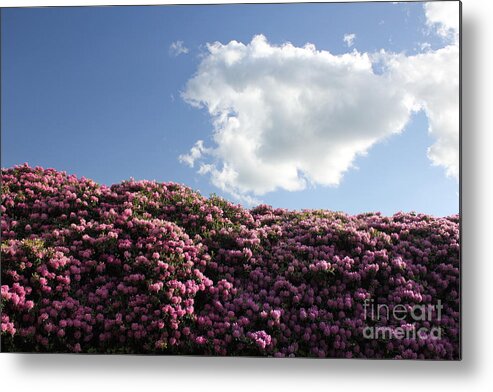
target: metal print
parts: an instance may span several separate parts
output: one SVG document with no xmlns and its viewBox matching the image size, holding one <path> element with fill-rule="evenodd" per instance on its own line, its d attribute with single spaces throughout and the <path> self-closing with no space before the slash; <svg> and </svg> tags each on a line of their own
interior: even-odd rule
<svg viewBox="0 0 493 392">
<path fill-rule="evenodd" d="M 1 352 L 29 352 L 172 355 L 454 360 L 461 359 L 460 330 L 460 3 L 456 1 L 363 3 L 353 3 L 21 8 L 1 9 L 1 134 L 2 138 L 1 215 Z"/>
</svg>

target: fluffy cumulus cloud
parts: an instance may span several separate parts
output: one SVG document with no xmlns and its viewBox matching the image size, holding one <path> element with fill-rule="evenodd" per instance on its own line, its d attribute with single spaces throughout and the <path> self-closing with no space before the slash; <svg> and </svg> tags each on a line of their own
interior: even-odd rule
<svg viewBox="0 0 493 392">
<path fill-rule="evenodd" d="M 201 140 L 188 153 L 181 156 L 180 160 L 192 167 L 198 162 L 198 173 L 209 175 L 214 185 L 243 201 L 253 201 L 252 197 L 259 196 L 277 189 L 292 191 L 302 190 L 309 185 L 337 186 L 358 155 L 366 154 L 374 144 L 392 135 L 402 132 L 414 111 L 424 110 L 429 118 L 429 131 L 436 142 L 429 148 L 428 155 L 434 164 L 443 166 L 450 176 L 458 177 L 458 49 L 456 41 L 441 49 L 411 56 L 381 52 L 376 54 L 362 53 L 355 50 L 347 54 L 336 55 L 308 44 L 303 47 L 296 47 L 289 43 L 278 46 L 270 44 L 264 35 L 256 35 L 249 44 L 234 41 L 224 44 L 216 42 L 208 45 L 208 53 L 203 57 L 196 73 L 188 82 L 181 96 L 192 106 L 208 109 L 213 125 L 213 144 L 206 148 Z M 440 28 L 450 25 L 448 19 L 440 22 L 436 12 L 433 24 Z M 383 62 L 383 72 L 374 72 L 375 61 Z"/>
<path fill-rule="evenodd" d="M 429 2 L 424 4 L 425 14 L 428 26 L 435 28 L 439 35 L 445 38 L 450 38 L 454 41 L 457 41 L 459 30 L 459 6 L 458 2 L 437 2 Z"/>
<path fill-rule="evenodd" d="M 261 195 L 279 188 L 291 191 L 304 189 L 309 182 L 324 185 L 337 185 L 357 154 L 363 154 L 377 141 L 402 130 L 409 117 L 409 103 L 402 99 L 403 92 L 388 79 L 373 73 L 371 60 L 368 55 L 355 52 L 338 56 L 325 51 L 317 51 L 312 44 L 301 48 L 288 44 L 273 47 L 264 36 L 258 35 L 248 45 L 234 41 L 225 45 L 217 43 L 208 46 L 209 55 L 204 58 L 195 77 L 188 82 L 183 96 L 187 102 L 198 107 L 206 107 L 213 119 L 215 148 L 211 153 L 214 162 L 203 164 L 202 172 L 210 174 L 214 184 L 225 191 Z"/>
<path fill-rule="evenodd" d="M 428 117 L 429 131 L 435 142 L 428 149 L 428 156 L 433 163 L 444 168 L 447 175 L 458 180 L 459 176 L 459 55 L 459 2 L 431 2 L 423 4 L 428 25 L 434 28 L 447 44 L 445 47 L 434 51 L 428 50 L 424 53 L 413 56 L 395 55 L 389 57 L 388 61 L 394 83 L 400 84 L 413 99 L 415 105 L 414 110 L 424 110 Z"/>
<path fill-rule="evenodd" d="M 183 41 L 179 40 L 172 43 L 169 48 L 169 54 L 173 56 L 178 56 L 182 54 L 187 54 L 190 50 L 185 46 Z"/>
<path fill-rule="evenodd" d="M 424 110 L 428 118 L 429 132 L 435 141 L 428 149 L 428 156 L 433 164 L 444 167 L 448 176 L 458 179 L 459 175 L 459 47 L 454 44 L 435 51 L 430 51 L 410 57 L 400 56 L 392 56 L 389 62 L 392 78 L 396 84 L 400 84 L 413 100 L 415 110 Z"/>
</svg>

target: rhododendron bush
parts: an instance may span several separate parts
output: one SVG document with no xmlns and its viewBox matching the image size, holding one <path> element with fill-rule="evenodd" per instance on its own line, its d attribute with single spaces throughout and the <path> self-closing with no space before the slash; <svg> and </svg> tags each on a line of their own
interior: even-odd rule
<svg viewBox="0 0 493 392">
<path fill-rule="evenodd" d="M 380 358 L 456 359 L 460 357 L 459 297 L 459 216 L 438 218 L 427 215 L 398 213 L 388 218 L 377 213 L 352 216 L 323 210 L 288 211 L 263 205 L 248 210 L 217 197 L 206 198 L 181 184 L 131 180 L 109 187 L 51 169 L 34 168 L 24 165 L 2 170 L 1 232 L 1 327 L 2 351 L 224 355 Z M 417 319 L 408 313 L 401 317 L 382 317 L 377 320 L 369 316 L 370 304 L 409 309 L 417 305 L 435 306 L 432 319 Z M 393 330 L 437 327 L 440 331 L 439 339 L 393 336 L 389 338 L 365 336 L 365 328 L 377 325 Z M 442 304 L 437 318 L 437 303 Z"/>
</svg>

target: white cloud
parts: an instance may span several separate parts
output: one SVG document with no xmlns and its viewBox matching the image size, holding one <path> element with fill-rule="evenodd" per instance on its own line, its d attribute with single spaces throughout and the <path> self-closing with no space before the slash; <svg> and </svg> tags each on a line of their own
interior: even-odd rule
<svg viewBox="0 0 493 392">
<path fill-rule="evenodd" d="M 459 173 L 459 49 L 457 45 L 450 45 L 437 50 L 407 57 L 403 55 L 393 56 L 389 61 L 390 72 L 395 83 L 402 85 L 405 90 L 413 99 L 415 110 L 424 110 L 428 117 L 429 131 L 435 142 L 428 150 L 428 156 L 433 163 L 445 168 L 447 175 L 458 179 Z"/>
<path fill-rule="evenodd" d="M 200 140 L 188 154 L 180 156 L 180 160 L 192 167 L 197 161 L 200 174 L 208 175 L 215 186 L 243 201 L 254 203 L 254 197 L 279 189 L 294 191 L 305 189 L 308 185 L 337 186 L 358 155 L 365 155 L 372 145 L 403 130 L 413 112 L 424 109 L 429 119 L 429 131 L 436 142 L 428 149 L 428 156 L 433 163 L 444 167 L 448 175 L 458 178 L 458 48 L 455 42 L 441 49 L 411 56 L 381 52 L 374 54 L 354 52 L 335 55 L 309 44 L 298 48 L 289 43 L 279 46 L 271 45 L 263 35 L 257 35 L 248 44 L 232 41 L 226 44 L 216 43 L 208 44 L 208 53 L 203 58 L 195 75 L 188 82 L 182 96 L 190 105 L 208 109 L 213 125 L 213 146 L 207 149 Z M 376 62 L 381 62 L 383 71 L 376 74 L 373 69 Z"/>
<path fill-rule="evenodd" d="M 422 52 L 425 52 L 430 50 L 431 48 L 431 44 L 428 42 L 423 42 L 421 43 L 420 43 L 419 47 Z"/>
<path fill-rule="evenodd" d="M 459 1 L 436 1 L 434 2 L 428 2 L 424 4 L 425 14 L 428 26 L 435 28 L 438 34 L 444 38 L 448 38 L 457 42 L 459 30 Z"/>
<path fill-rule="evenodd" d="M 356 37 L 356 34 L 352 33 L 350 34 L 345 34 L 343 38 L 343 40 L 349 48 L 350 47 L 353 45 L 353 44 Z"/>
<path fill-rule="evenodd" d="M 189 51 L 190 50 L 186 47 L 185 46 L 183 41 L 179 40 L 174 42 L 170 45 L 169 50 L 170 55 L 174 56 L 178 56 L 182 54 L 187 54 Z"/>
<path fill-rule="evenodd" d="M 326 51 L 317 51 L 313 45 L 298 48 L 290 44 L 271 46 L 263 36 L 257 36 L 247 45 L 234 41 L 225 45 L 218 43 L 209 45 L 209 55 L 202 60 L 197 73 L 187 84 L 183 96 L 186 101 L 194 106 L 207 108 L 213 120 L 215 148 L 209 153 L 212 160 L 207 167 L 214 184 L 225 191 L 233 193 L 261 195 L 279 188 L 291 191 L 304 189 L 308 184 L 337 185 L 358 154 L 363 154 L 377 141 L 402 130 L 409 117 L 408 103 L 402 99 L 403 92 L 386 78 L 373 73 L 369 56 L 357 52 L 341 55 L 333 55 Z"/>
<path fill-rule="evenodd" d="M 191 151 L 187 154 L 183 154 L 179 156 L 179 161 L 186 164 L 190 167 L 193 168 L 196 160 L 200 159 L 203 155 L 205 153 L 208 151 L 204 146 L 202 140 L 198 140 L 195 144 L 190 150 Z"/>
</svg>

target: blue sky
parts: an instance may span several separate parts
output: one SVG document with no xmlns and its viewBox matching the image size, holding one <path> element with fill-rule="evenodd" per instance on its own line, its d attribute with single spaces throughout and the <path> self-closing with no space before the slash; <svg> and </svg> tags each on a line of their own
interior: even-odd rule
<svg viewBox="0 0 493 392">
<path fill-rule="evenodd" d="M 376 53 L 381 49 L 410 56 L 424 50 L 430 53 L 447 45 L 443 37 L 431 29 L 421 3 L 359 3 L 343 4 L 245 5 L 3 9 L 1 17 L 2 69 L 1 92 L 2 168 L 24 163 L 51 167 L 108 184 L 130 178 L 180 182 L 200 190 L 206 196 L 212 191 L 237 203 L 243 193 L 252 195 L 257 200 L 274 206 L 293 209 L 320 208 L 356 213 L 376 210 L 389 215 L 398 211 L 416 211 L 439 215 L 458 213 L 458 180 L 446 174 L 445 166 L 433 165 L 426 151 L 437 140 L 428 131 L 428 117 L 424 111 L 413 113 L 402 132 L 381 138 L 367 150 L 365 155 L 358 154 L 336 185 L 325 185 L 319 180 L 310 180 L 310 171 L 298 175 L 309 178 L 302 190 L 288 190 L 281 185 L 273 191 L 261 192 L 252 184 L 230 182 L 222 187 L 207 174 L 201 174 L 179 160 L 199 139 L 212 149 L 217 148 L 209 102 L 198 109 L 189 102 L 199 96 L 192 91 L 188 103 L 181 95 L 194 75 L 200 75 L 201 65 L 210 54 L 205 44 L 217 41 L 226 44 L 233 40 L 249 45 L 255 35 L 262 34 L 274 48 L 288 41 L 300 49 L 309 41 L 319 50 L 338 55 L 355 50 L 361 53 Z M 170 44 L 181 40 L 189 52 L 176 56 L 170 53 Z M 355 34 L 354 44 L 349 48 L 342 38 L 349 33 Z M 229 158 L 215 154 L 214 159 L 219 168 Z"/>
</svg>

